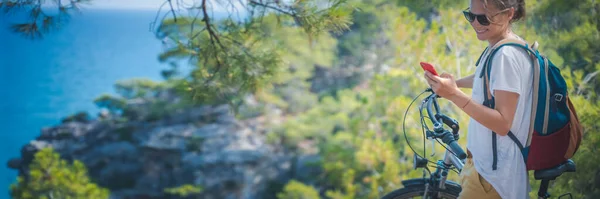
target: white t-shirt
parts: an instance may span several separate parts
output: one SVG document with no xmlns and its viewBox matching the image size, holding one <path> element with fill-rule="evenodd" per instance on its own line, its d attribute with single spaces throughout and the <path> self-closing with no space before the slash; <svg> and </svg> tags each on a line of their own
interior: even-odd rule
<svg viewBox="0 0 600 199">
<path fill-rule="evenodd" d="M 480 175 L 486 179 L 496 190 L 503 199 L 516 199 L 529 198 L 527 193 L 531 190 L 525 164 L 519 147 L 507 136 L 503 136 L 497 135 L 497 170 L 492 169 L 493 160 L 492 143 L 492 131 L 471 118 L 468 128 L 467 143 L 467 148 L 471 151 L 475 168 Z M 515 115 L 512 125 L 511 130 L 524 146 L 527 140 L 530 121 L 532 101 L 532 79 L 533 69 L 531 64 L 532 62 L 525 50 L 517 47 L 509 46 L 504 46 L 493 56 L 490 78 L 490 89 L 493 95 L 495 90 L 500 90 L 518 93 L 519 97 Z M 480 78 L 479 75 L 486 60 L 484 56 L 477 67 L 473 83 L 472 96 L 472 100 L 477 103 L 482 104 L 484 99 L 483 84 L 484 77 Z"/>
</svg>

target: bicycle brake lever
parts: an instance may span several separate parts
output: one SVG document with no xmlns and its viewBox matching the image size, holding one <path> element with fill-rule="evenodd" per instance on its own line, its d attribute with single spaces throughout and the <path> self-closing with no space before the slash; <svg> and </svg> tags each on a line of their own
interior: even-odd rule
<svg viewBox="0 0 600 199">
<path fill-rule="evenodd" d="M 443 114 L 436 114 L 436 116 L 435 116 L 437 120 L 441 120 L 444 124 L 450 127 L 451 127 L 453 135 L 456 135 L 458 132 L 460 128 L 457 121 L 456 120 L 449 117 Z"/>
</svg>

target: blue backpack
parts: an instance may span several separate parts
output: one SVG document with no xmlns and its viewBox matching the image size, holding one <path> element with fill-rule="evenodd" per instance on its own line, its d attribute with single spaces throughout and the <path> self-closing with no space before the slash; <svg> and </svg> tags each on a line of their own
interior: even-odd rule
<svg viewBox="0 0 600 199">
<path fill-rule="evenodd" d="M 508 135 L 520 148 L 528 170 L 538 170 L 550 168 L 559 165 L 573 156 L 577 150 L 581 142 L 583 130 L 575 110 L 569 98 L 566 83 L 558 68 L 546 57 L 540 54 L 537 48 L 537 41 L 531 47 L 526 42 L 519 40 L 506 39 L 499 42 L 491 48 L 488 56 L 479 75 L 483 79 L 484 97 L 483 105 L 493 109 L 495 106 L 495 100 L 489 90 L 489 80 L 492 63 L 492 58 L 499 49 L 506 46 L 512 46 L 525 49 L 531 57 L 534 69 L 532 87 L 533 85 L 533 100 L 530 129 L 528 138 L 526 143 L 521 143 L 512 132 L 508 131 Z M 494 171 L 497 169 L 497 134 L 492 131 L 493 162 L 492 166 Z M 485 51 L 479 58 L 476 65 L 478 65 Z"/>
</svg>

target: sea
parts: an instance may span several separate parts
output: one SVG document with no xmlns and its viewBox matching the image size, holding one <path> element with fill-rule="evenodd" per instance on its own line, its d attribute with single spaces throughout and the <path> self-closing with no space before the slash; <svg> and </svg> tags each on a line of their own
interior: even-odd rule
<svg viewBox="0 0 600 199">
<path fill-rule="evenodd" d="M 92 101 L 102 94 L 114 94 L 114 82 L 134 78 L 145 78 L 157 81 L 163 81 L 159 71 L 169 68 L 168 64 L 159 62 L 158 55 L 164 50 L 161 41 L 156 38 L 150 27 L 156 16 L 156 10 L 99 9 L 86 9 L 72 15 L 71 20 L 58 29 L 48 33 L 41 39 L 28 39 L 11 31 L 9 27 L 18 17 L 0 14 L 0 164 L 0 191 L 0 199 L 9 199 L 9 186 L 16 181 L 17 172 L 8 168 L 6 163 L 11 158 L 20 157 L 20 148 L 39 135 L 42 128 L 58 124 L 63 118 L 80 111 L 85 111 L 94 117 L 99 111 Z"/>
</svg>

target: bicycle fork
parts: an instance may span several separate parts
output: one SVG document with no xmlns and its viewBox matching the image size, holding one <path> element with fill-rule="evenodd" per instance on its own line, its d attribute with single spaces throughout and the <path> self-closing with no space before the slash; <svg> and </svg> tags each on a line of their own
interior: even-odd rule
<svg viewBox="0 0 600 199">
<path fill-rule="evenodd" d="M 439 160 L 436 165 L 436 169 L 434 173 L 432 173 L 431 180 L 425 183 L 425 190 L 422 198 L 427 198 L 429 191 L 432 182 L 436 182 L 437 182 L 437 186 L 437 190 L 446 190 L 446 182 L 449 168 L 453 165 L 459 170 L 462 170 L 464 164 L 463 160 L 461 160 L 450 152 L 446 151 L 444 156 L 444 160 Z M 436 198 L 440 198 L 441 196 L 439 192 L 436 192 L 437 194 Z M 434 183 L 433 186 L 436 186 L 436 184 Z"/>
<path fill-rule="evenodd" d="M 438 160 L 435 172 L 431 174 L 431 180 L 425 183 L 425 189 L 422 197 L 425 199 L 428 198 L 431 186 L 436 186 L 437 184 L 437 188 L 433 190 L 442 190 L 446 189 L 445 185 L 448 173 L 448 169 L 447 169 L 450 165 L 445 164 L 443 160 Z M 440 198 L 441 196 L 439 192 L 435 191 L 432 195 L 436 198 Z"/>
</svg>

